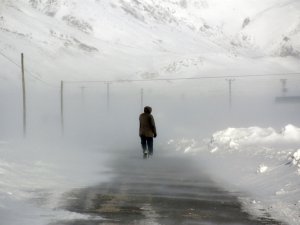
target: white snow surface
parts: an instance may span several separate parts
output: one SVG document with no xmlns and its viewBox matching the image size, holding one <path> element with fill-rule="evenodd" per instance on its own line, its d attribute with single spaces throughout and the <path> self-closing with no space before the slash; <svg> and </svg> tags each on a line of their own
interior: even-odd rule
<svg viewBox="0 0 300 225">
<path fill-rule="evenodd" d="M 1 156 L 0 163 L 0 214 L 1 220 L 0 224 L 11 225 L 35 225 L 48 224 L 52 222 L 72 220 L 104 220 L 100 216 L 94 217 L 77 213 L 66 211 L 60 207 L 65 203 L 61 202 L 62 194 L 73 189 L 79 189 L 90 185 L 99 183 L 103 181 L 107 181 L 110 177 L 101 175 L 102 172 L 107 171 L 103 165 L 105 157 L 102 153 L 101 157 L 95 150 L 89 150 L 89 156 L 86 155 L 87 148 L 83 154 L 73 146 L 68 149 L 64 144 L 47 147 L 36 143 L 20 142 L 21 143 L 0 142 L 0 152 Z"/>
<path fill-rule="evenodd" d="M 286 126 L 281 130 L 277 130 L 273 128 L 250 127 L 246 128 L 229 128 L 221 131 L 215 132 L 210 140 L 185 139 L 169 141 L 168 145 L 175 146 L 177 151 L 181 151 L 187 154 L 194 154 L 194 157 L 199 157 L 199 166 L 207 171 L 219 182 L 226 186 L 229 191 L 243 193 L 240 199 L 246 210 L 251 213 L 258 216 L 268 216 L 292 225 L 299 225 L 300 211 L 300 148 L 300 128 L 290 124 Z"/>
<path fill-rule="evenodd" d="M 2 79 L 14 79 L 12 73 L 17 75 L 20 63 L 20 53 L 24 52 L 27 71 L 31 73 L 31 80 L 42 80 L 56 85 L 62 80 L 86 80 L 90 79 L 107 80 L 139 78 L 143 79 L 159 77 L 177 77 L 184 76 L 189 77 L 203 75 L 246 74 L 253 74 L 299 72 L 300 42 L 300 2 L 296 0 L 269 0 L 265 1 L 253 0 L 248 1 L 234 0 L 190 0 L 147 0 L 143 1 L 131 0 L 103 0 L 99 1 L 61 0 L 50 1 L 46 0 L 2 0 L 0 4 L 0 66 L 6 68 L 1 74 Z"/>
</svg>

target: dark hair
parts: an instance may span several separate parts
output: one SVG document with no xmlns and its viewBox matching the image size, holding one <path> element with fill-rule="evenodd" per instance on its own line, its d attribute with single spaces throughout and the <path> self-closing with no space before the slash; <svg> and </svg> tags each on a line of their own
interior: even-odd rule
<svg viewBox="0 0 300 225">
<path fill-rule="evenodd" d="M 146 113 L 150 113 L 149 114 L 152 112 L 152 108 L 149 106 L 145 106 L 144 108 L 144 112 Z"/>
</svg>

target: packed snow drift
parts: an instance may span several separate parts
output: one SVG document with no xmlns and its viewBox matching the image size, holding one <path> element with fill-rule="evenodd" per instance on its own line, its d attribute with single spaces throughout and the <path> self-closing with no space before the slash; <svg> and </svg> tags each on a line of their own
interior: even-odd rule
<svg viewBox="0 0 300 225">
<path fill-rule="evenodd" d="M 203 166 L 218 182 L 222 181 L 227 187 L 229 191 L 236 191 L 246 193 L 245 197 L 240 198 L 246 210 L 256 215 L 267 215 L 290 224 L 296 225 L 299 224 L 300 213 L 300 171 L 299 160 L 300 128 L 292 125 L 287 125 L 282 130 L 278 130 L 271 128 L 252 127 L 246 128 L 230 128 L 214 133 L 211 139 L 205 140 L 190 139 L 174 140 L 169 141 L 169 144 L 175 147 L 177 151 L 181 151 L 187 154 L 192 154 L 199 159 L 199 165 Z"/>
</svg>

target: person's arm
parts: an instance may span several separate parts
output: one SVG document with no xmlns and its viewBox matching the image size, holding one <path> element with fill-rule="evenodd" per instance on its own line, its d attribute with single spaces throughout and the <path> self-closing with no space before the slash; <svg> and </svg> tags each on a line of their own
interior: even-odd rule
<svg viewBox="0 0 300 225">
<path fill-rule="evenodd" d="M 139 135 L 141 138 L 142 133 L 141 132 L 141 115 L 139 118 Z"/>
<path fill-rule="evenodd" d="M 157 135 L 156 127 L 154 119 L 154 118 L 151 114 L 151 124 L 152 130 L 154 134 L 154 137 L 158 136 Z"/>
</svg>

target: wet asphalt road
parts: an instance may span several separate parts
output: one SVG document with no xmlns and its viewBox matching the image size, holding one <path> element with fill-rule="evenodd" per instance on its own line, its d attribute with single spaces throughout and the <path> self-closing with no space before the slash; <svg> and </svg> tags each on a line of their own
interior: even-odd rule
<svg viewBox="0 0 300 225">
<path fill-rule="evenodd" d="M 111 169 L 110 175 L 114 178 L 109 182 L 100 184 L 96 186 L 82 189 L 76 189 L 64 195 L 63 208 L 72 212 L 76 212 L 93 216 L 102 216 L 104 220 L 99 219 L 64 221 L 59 221 L 52 225 L 169 225 L 244 225 L 259 225 L 264 224 L 273 225 L 282 223 L 274 221 L 269 218 L 255 218 L 243 211 L 238 200 L 239 193 L 233 193 L 226 191 L 219 187 L 205 174 L 201 172 L 196 160 L 190 157 L 179 155 L 162 154 L 149 159 L 143 159 L 134 153 L 129 155 L 121 154 L 115 154 L 112 161 L 107 164 Z"/>
</svg>

